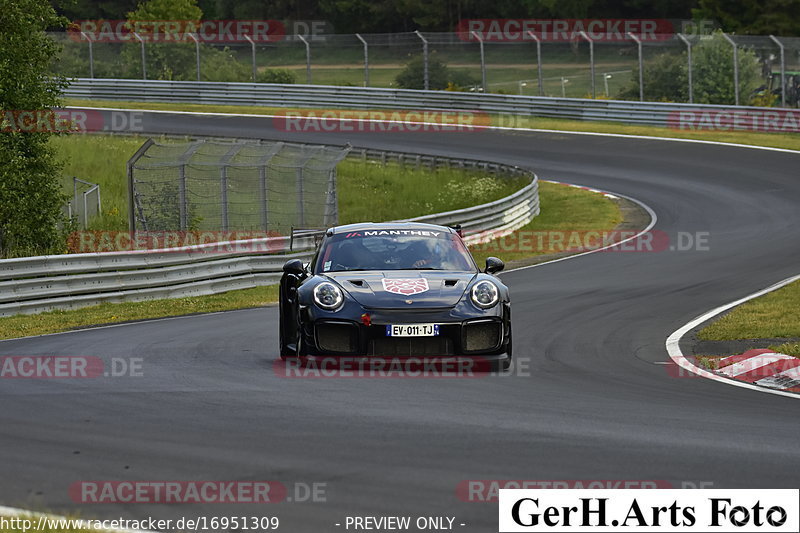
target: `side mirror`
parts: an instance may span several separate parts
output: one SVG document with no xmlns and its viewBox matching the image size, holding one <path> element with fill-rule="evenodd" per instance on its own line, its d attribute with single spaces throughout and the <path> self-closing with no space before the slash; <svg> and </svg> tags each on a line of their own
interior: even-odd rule
<svg viewBox="0 0 800 533">
<path fill-rule="evenodd" d="M 489 274 L 493 274 L 502 271 L 504 268 L 504 262 L 498 258 L 494 257 L 488 257 L 486 260 L 485 272 Z"/>
<path fill-rule="evenodd" d="M 299 259 L 291 259 L 286 262 L 283 267 L 283 271 L 288 274 L 292 274 L 298 276 L 302 276 L 305 272 L 305 268 L 303 262 Z"/>
</svg>

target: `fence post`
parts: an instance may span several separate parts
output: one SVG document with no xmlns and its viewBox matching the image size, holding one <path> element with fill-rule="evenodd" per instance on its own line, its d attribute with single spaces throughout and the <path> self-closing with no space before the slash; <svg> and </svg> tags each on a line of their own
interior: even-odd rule
<svg viewBox="0 0 800 533">
<path fill-rule="evenodd" d="M 429 66 L 428 45 L 428 41 L 418 30 L 414 32 L 420 38 L 423 43 L 423 51 L 424 73 L 424 90 L 429 90 Z"/>
<path fill-rule="evenodd" d="M 539 37 L 535 35 L 531 30 L 526 33 L 536 42 L 537 56 L 537 62 L 538 86 L 539 96 L 544 96 L 543 85 L 543 78 L 541 56 L 541 41 Z"/>
<path fill-rule="evenodd" d="M 94 72 L 93 49 L 93 44 L 92 40 L 85 32 L 81 32 L 82 37 L 83 37 L 88 41 L 89 53 L 90 78 L 94 78 Z"/>
<path fill-rule="evenodd" d="M 221 212 L 221 231 L 228 231 L 229 227 L 228 204 L 227 198 L 228 198 L 227 190 L 228 180 L 227 171 L 229 162 L 244 145 L 245 144 L 234 144 L 220 160 L 220 186 L 221 198 L 220 202 Z"/>
<path fill-rule="evenodd" d="M 693 73 L 692 50 L 692 43 L 681 33 L 677 33 L 678 37 L 686 44 L 687 48 L 687 56 L 688 78 L 688 92 L 689 104 L 693 103 Z"/>
<path fill-rule="evenodd" d="M 256 46 L 254 41 L 250 37 L 250 36 L 245 34 L 244 36 L 247 41 L 251 44 L 251 51 L 252 73 L 252 77 L 254 84 L 256 81 L 257 70 L 256 63 Z"/>
<path fill-rule="evenodd" d="M 738 53 L 738 48 L 735 42 L 727 33 L 722 33 L 723 37 L 732 45 L 733 49 L 733 56 L 734 78 L 734 88 L 735 104 L 737 107 L 740 103 L 739 86 L 739 76 Z"/>
<path fill-rule="evenodd" d="M 585 31 L 581 31 L 580 34 L 583 38 L 589 42 L 590 50 L 590 66 L 591 84 L 592 98 L 595 99 L 596 97 L 596 87 L 595 72 L 594 51 L 593 40 L 587 35 Z"/>
<path fill-rule="evenodd" d="M 151 146 L 155 143 L 152 138 L 148 138 L 144 143 L 127 162 L 127 174 L 128 184 L 129 230 L 134 238 L 136 231 L 135 216 L 135 191 L 133 170 L 136 163 Z M 146 224 L 144 230 L 147 230 Z"/>
<path fill-rule="evenodd" d="M 477 32 L 473 31 L 470 33 L 479 41 L 480 51 L 481 70 L 482 90 L 485 94 L 487 91 L 486 71 L 485 62 L 484 43 L 483 39 L 479 36 Z"/>
<path fill-rule="evenodd" d="M 261 226 L 265 232 L 267 232 L 269 223 L 268 209 L 268 205 L 267 170 L 267 166 L 270 160 L 283 148 L 283 142 L 279 142 L 274 145 L 262 156 L 258 162 L 259 174 L 259 195 L 261 222 Z"/>
<path fill-rule="evenodd" d="M 141 47 L 141 54 L 142 76 L 145 81 L 147 79 L 146 66 L 146 62 L 145 45 L 144 40 L 140 37 L 138 33 L 134 32 L 133 34 L 140 43 Z"/>
<path fill-rule="evenodd" d="M 642 44 L 641 40 L 632 33 L 628 31 L 627 35 L 637 44 L 638 55 L 639 93 L 639 101 L 644 101 L 643 73 L 643 53 Z"/>
<path fill-rule="evenodd" d="M 198 82 L 201 78 L 200 47 L 199 41 L 195 34 L 189 33 L 189 35 L 195 43 L 196 55 L 196 76 Z"/>
<path fill-rule="evenodd" d="M 782 107 L 786 107 L 786 95 L 785 72 L 785 49 L 783 43 L 779 39 L 772 35 L 770 35 L 770 39 L 778 45 L 780 50 L 781 74 L 781 103 Z"/>
<path fill-rule="evenodd" d="M 363 45 L 364 55 L 364 84 L 365 88 L 370 86 L 369 77 L 369 66 L 368 47 L 368 43 L 359 33 L 355 33 L 356 37 L 361 41 Z"/>
<path fill-rule="evenodd" d="M 311 57 L 310 46 L 307 40 L 301 35 L 297 33 L 297 37 L 304 43 L 306 51 L 306 66 L 307 80 L 307 84 L 312 84 L 311 63 Z"/>
</svg>

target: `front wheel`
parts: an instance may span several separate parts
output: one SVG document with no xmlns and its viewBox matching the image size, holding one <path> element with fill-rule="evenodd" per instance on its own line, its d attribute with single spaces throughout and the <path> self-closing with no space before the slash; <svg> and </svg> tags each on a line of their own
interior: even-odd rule
<svg viewBox="0 0 800 533">
<path fill-rule="evenodd" d="M 506 353 L 507 357 L 502 364 L 502 368 L 504 371 L 509 369 L 512 364 L 512 333 L 509 329 L 509 336 Z"/>
<path fill-rule="evenodd" d="M 291 339 L 287 332 L 286 313 L 286 306 L 284 302 L 285 298 L 285 285 L 281 282 L 279 293 L 279 342 L 280 358 L 284 360 L 288 358 L 296 356 L 296 351 L 290 343 Z"/>
</svg>

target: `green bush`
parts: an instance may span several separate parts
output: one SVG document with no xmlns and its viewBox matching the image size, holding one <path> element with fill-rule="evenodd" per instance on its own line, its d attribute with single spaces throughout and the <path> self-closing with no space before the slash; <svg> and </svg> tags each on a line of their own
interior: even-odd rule
<svg viewBox="0 0 800 533">
<path fill-rule="evenodd" d="M 267 68 L 257 74 L 257 81 L 261 83 L 290 84 L 296 84 L 296 77 L 295 73 L 287 69 L 271 69 Z"/>
<path fill-rule="evenodd" d="M 467 73 L 458 71 L 451 71 L 444 62 L 438 59 L 437 54 L 433 53 L 429 55 L 428 67 L 429 90 L 445 90 L 450 85 L 458 87 L 465 87 L 478 84 L 476 80 Z M 400 88 L 409 89 L 424 89 L 424 58 L 421 54 L 412 57 L 403 70 L 396 76 L 395 81 Z"/>
<path fill-rule="evenodd" d="M 694 101 L 698 103 L 715 104 L 734 104 L 735 98 L 733 76 L 733 49 L 721 33 L 717 32 L 694 47 L 693 60 Z M 740 104 L 748 104 L 761 83 L 761 71 L 756 53 L 751 50 L 739 48 L 738 55 Z"/>
<path fill-rule="evenodd" d="M 686 54 L 662 53 L 646 62 L 644 66 L 643 80 L 644 98 L 650 101 L 663 101 L 682 102 L 688 100 L 688 79 L 687 58 Z M 639 100 L 639 74 L 638 67 L 633 71 L 631 80 L 620 92 L 617 97 L 623 99 Z"/>
<path fill-rule="evenodd" d="M 735 103 L 733 59 L 733 46 L 718 32 L 711 36 L 703 39 L 693 47 L 693 94 L 695 103 L 714 104 L 731 104 Z M 663 53 L 645 62 L 643 80 L 645 101 L 668 101 L 683 102 L 688 101 L 688 70 L 687 53 L 678 54 L 672 53 Z M 755 91 L 762 84 L 761 70 L 757 56 L 752 50 L 738 48 L 740 104 L 750 104 L 756 95 Z M 638 68 L 633 71 L 631 81 L 616 97 L 624 99 L 638 99 L 639 95 Z"/>
<path fill-rule="evenodd" d="M 220 81 L 239 82 L 250 81 L 252 77 L 252 72 L 251 67 L 237 61 L 234 55 L 227 46 L 222 50 L 208 46 L 201 46 L 201 79 L 205 81 Z"/>
</svg>

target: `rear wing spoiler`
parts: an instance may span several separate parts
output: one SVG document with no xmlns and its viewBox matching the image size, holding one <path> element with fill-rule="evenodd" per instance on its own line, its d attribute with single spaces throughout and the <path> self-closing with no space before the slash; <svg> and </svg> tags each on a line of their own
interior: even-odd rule
<svg viewBox="0 0 800 533">
<path fill-rule="evenodd" d="M 293 252 L 296 247 L 298 250 L 315 249 L 322 240 L 327 230 L 326 229 L 312 228 L 297 228 L 292 225 L 291 230 L 289 244 L 289 250 Z"/>
</svg>

